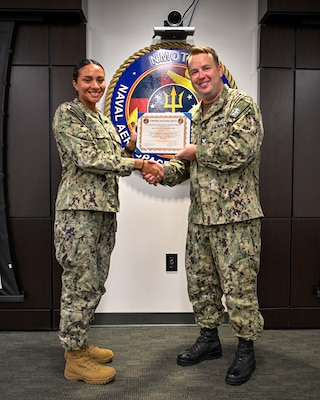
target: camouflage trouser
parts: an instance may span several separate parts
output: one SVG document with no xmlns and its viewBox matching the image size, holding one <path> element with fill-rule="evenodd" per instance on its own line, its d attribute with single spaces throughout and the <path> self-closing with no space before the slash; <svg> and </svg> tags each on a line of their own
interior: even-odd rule
<svg viewBox="0 0 320 400">
<path fill-rule="evenodd" d="M 200 327 L 213 328 L 220 324 L 224 313 L 224 307 L 222 303 L 222 296 L 225 295 L 226 306 L 229 314 L 230 324 L 235 335 L 246 339 L 256 340 L 262 333 L 264 321 L 259 309 L 256 291 L 256 282 L 260 264 L 260 255 L 261 239 L 260 235 L 261 225 L 260 218 L 244 222 L 213 226 L 206 226 L 189 223 L 186 247 L 186 267 L 189 297 L 194 310 L 196 322 Z"/>
<path fill-rule="evenodd" d="M 109 271 L 110 257 L 115 244 L 115 235 L 117 226 L 116 213 L 70 210 L 56 211 L 55 226 L 55 247 L 57 260 L 63 268 L 62 279 L 60 327 L 59 334 L 60 341 L 63 347 L 68 350 L 73 350 L 81 348 L 87 344 L 88 338 L 88 331 L 101 297 L 105 292 L 105 283 Z"/>
</svg>

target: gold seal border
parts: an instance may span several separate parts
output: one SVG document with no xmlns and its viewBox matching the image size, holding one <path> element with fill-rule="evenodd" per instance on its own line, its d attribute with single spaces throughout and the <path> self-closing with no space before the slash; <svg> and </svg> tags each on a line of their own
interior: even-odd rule
<svg viewBox="0 0 320 400">
<path fill-rule="evenodd" d="M 164 42 L 146 47 L 136 52 L 127 59 L 117 70 L 113 76 L 108 87 L 105 98 L 104 107 L 104 114 L 110 118 L 110 112 L 111 100 L 113 93 L 115 87 L 120 77 L 130 64 L 142 56 L 155 50 L 164 49 L 171 49 L 180 48 L 189 50 L 194 46 L 186 43 L 176 42 Z M 232 88 L 238 88 L 232 76 L 226 67 L 222 64 L 223 69 L 223 73 L 227 80 L 229 84 Z"/>
</svg>

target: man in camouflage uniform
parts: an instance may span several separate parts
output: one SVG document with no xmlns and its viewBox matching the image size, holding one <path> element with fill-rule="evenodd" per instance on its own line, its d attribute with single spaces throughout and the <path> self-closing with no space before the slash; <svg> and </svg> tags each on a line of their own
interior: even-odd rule
<svg viewBox="0 0 320 400">
<path fill-rule="evenodd" d="M 226 383 L 236 386 L 247 381 L 255 368 L 255 359 L 253 343 L 260 335 L 263 329 L 263 319 L 259 311 L 256 289 L 256 280 L 259 268 L 260 252 L 260 219 L 263 215 L 259 199 L 259 174 L 260 148 L 263 138 L 263 129 L 261 113 L 254 101 L 248 95 L 224 85 L 222 79 L 222 67 L 214 50 L 206 47 L 192 47 L 187 62 L 190 78 L 195 89 L 202 101 L 192 109 L 192 143 L 164 165 L 164 174 L 161 184 L 173 186 L 190 178 L 190 195 L 191 199 L 186 247 L 186 268 L 189 296 L 201 334 L 191 348 L 178 355 L 177 362 L 181 365 L 191 365 L 207 359 L 214 359 L 223 356 L 217 330 L 224 314 L 224 308 L 221 299 L 224 294 L 232 329 L 239 342 L 235 358 L 226 375 Z M 158 180 L 149 176 L 148 182 L 156 184 Z"/>
</svg>

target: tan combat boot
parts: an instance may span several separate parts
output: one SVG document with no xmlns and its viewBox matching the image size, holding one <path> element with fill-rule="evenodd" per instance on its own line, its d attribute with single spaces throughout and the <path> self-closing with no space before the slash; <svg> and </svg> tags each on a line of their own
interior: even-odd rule
<svg viewBox="0 0 320 400">
<path fill-rule="evenodd" d="M 85 348 L 90 358 L 97 362 L 102 363 L 108 363 L 112 361 L 114 354 L 112 350 L 100 348 L 91 344 L 88 344 Z M 65 351 L 65 359 L 66 357 L 67 351 Z"/>
<path fill-rule="evenodd" d="M 74 381 L 83 381 L 89 384 L 105 384 L 109 382 L 115 378 L 116 372 L 114 368 L 102 365 L 96 361 L 92 359 L 89 355 L 86 347 L 79 350 L 69 350 L 65 352 L 66 365 L 65 366 L 64 375 L 66 379 Z"/>
<path fill-rule="evenodd" d="M 113 350 L 100 348 L 89 343 L 86 348 L 87 351 L 90 358 L 100 363 L 108 363 L 112 361 L 114 355 Z"/>
</svg>

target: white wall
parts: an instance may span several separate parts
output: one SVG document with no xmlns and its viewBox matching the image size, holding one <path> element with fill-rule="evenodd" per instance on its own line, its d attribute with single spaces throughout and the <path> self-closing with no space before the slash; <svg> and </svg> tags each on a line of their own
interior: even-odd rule
<svg viewBox="0 0 320 400">
<path fill-rule="evenodd" d="M 112 255 L 110 273 L 106 284 L 107 290 L 96 312 L 192 312 L 188 299 L 184 266 L 184 250 L 187 225 L 187 215 L 189 203 L 189 184 L 185 183 L 174 188 L 150 186 L 144 182 L 137 171 L 129 177 L 120 179 L 120 197 L 121 209 L 118 215 L 118 228 L 116 246 Z M 88 0 L 87 49 L 87 56 L 98 60 L 105 67 L 108 84 L 118 68 L 134 53 L 157 42 L 158 38 L 152 39 L 154 26 L 162 26 L 170 10 L 176 9 L 183 15 L 193 0 L 116 0 L 111 2 L 104 0 Z M 257 99 L 257 70 L 258 0 L 200 0 L 190 25 L 196 27 L 194 36 L 189 36 L 187 42 L 191 44 L 211 46 L 217 51 L 221 60 L 233 77 L 238 87 Z M 178 273 L 167 273 L 165 269 L 165 253 L 178 253 Z M 184 25 L 188 24 L 191 15 L 189 12 Z M 104 101 L 99 106 L 103 110 Z"/>
</svg>

